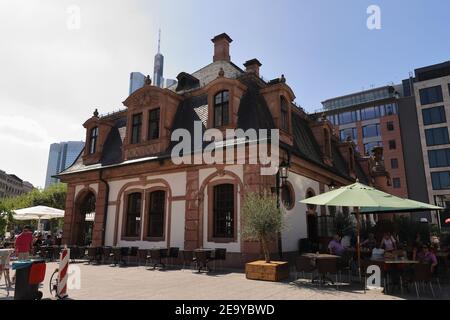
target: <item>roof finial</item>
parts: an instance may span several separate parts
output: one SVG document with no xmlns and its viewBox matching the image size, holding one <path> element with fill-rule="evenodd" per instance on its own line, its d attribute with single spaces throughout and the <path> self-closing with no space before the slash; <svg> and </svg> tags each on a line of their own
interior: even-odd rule
<svg viewBox="0 0 450 320">
<path fill-rule="evenodd" d="M 96 107 L 93 113 L 93 116 L 97 118 L 98 118 L 99 114 L 98 110 Z"/>
<path fill-rule="evenodd" d="M 356 183 L 359 183 L 359 178 L 356 178 Z"/>
<path fill-rule="evenodd" d="M 151 85 L 151 79 L 149 75 L 147 75 L 145 79 L 145 85 Z"/>
<path fill-rule="evenodd" d="M 281 76 L 280 82 L 281 80 L 281 83 L 285 83 L 286 81 L 286 79 L 283 73 Z"/>
</svg>

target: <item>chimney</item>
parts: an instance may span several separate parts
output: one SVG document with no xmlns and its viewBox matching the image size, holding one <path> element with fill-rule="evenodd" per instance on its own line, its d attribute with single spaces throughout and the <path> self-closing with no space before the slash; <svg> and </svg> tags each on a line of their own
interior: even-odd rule
<svg viewBox="0 0 450 320">
<path fill-rule="evenodd" d="M 220 61 L 230 61 L 229 47 L 231 42 L 233 41 L 226 33 L 222 33 L 222 34 L 216 36 L 211 40 L 214 44 L 214 51 L 213 62 Z"/>
<path fill-rule="evenodd" d="M 259 78 L 259 70 L 262 65 L 259 61 L 257 58 L 249 60 L 248 61 L 244 63 L 244 65 L 246 68 L 246 72 L 253 73 L 255 73 Z"/>
</svg>

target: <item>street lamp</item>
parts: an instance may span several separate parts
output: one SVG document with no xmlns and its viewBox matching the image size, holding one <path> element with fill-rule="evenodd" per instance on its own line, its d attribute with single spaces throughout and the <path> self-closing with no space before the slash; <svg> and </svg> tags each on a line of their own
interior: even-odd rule
<svg viewBox="0 0 450 320">
<path fill-rule="evenodd" d="M 283 160 L 280 164 L 276 176 L 276 190 L 277 204 L 277 208 L 280 208 L 280 192 L 281 188 L 285 185 L 288 177 L 289 167 L 289 159 L 287 162 Z M 282 260 L 282 242 L 281 233 L 278 233 L 278 251 L 280 260 Z"/>
</svg>

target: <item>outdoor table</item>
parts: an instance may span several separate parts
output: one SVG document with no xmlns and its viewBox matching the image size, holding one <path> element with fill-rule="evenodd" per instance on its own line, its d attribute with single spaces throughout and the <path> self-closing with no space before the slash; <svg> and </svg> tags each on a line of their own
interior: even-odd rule
<svg viewBox="0 0 450 320">
<path fill-rule="evenodd" d="M 341 258 L 340 256 L 328 254 L 306 253 L 301 255 L 305 257 L 312 259 L 311 260 L 312 265 L 316 266 L 316 261 L 322 259 L 336 259 L 336 260 Z M 334 284 L 334 281 L 328 277 L 324 275 L 318 275 L 312 279 L 312 282 L 318 281 L 319 279 L 321 284 L 325 284 L 326 280 Z"/>
<path fill-rule="evenodd" d="M 418 262 L 420 261 L 405 259 L 370 259 L 370 261 L 381 263 L 382 263 L 386 272 L 387 286 L 389 287 L 391 283 L 390 284 L 391 276 L 394 278 L 400 273 L 404 272 L 404 268 L 405 266 L 409 266 L 420 263 Z M 385 288 L 384 293 L 386 293 L 390 290 L 387 288 Z M 402 285 L 400 282 L 400 289 L 403 290 Z M 392 283 L 393 287 L 396 283 Z"/>
</svg>

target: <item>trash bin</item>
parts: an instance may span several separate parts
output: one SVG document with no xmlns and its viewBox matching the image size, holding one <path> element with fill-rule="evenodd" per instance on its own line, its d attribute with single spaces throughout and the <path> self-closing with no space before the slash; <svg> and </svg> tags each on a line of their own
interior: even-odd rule
<svg viewBox="0 0 450 320">
<path fill-rule="evenodd" d="M 40 300 L 44 294 L 39 291 L 39 284 L 44 281 L 46 268 L 45 260 L 40 259 L 32 260 L 26 260 L 14 262 L 11 269 L 16 270 L 16 275 L 14 300 Z"/>
</svg>

